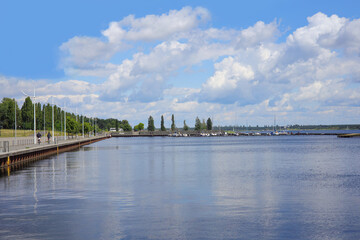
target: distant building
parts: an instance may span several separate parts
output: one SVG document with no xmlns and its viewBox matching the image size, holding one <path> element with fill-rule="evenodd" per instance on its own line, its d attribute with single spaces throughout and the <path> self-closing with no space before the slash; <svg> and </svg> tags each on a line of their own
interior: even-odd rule
<svg viewBox="0 0 360 240">
<path fill-rule="evenodd" d="M 110 132 L 116 132 L 116 128 L 110 128 Z M 123 132 L 123 129 L 121 128 L 118 129 L 119 132 Z"/>
</svg>

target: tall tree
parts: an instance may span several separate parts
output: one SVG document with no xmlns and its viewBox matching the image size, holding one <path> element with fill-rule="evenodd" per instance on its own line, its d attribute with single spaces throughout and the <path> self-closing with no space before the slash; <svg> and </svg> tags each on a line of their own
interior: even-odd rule
<svg viewBox="0 0 360 240">
<path fill-rule="evenodd" d="M 52 107 L 49 103 L 46 105 L 44 105 L 45 115 L 45 122 L 46 128 L 48 131 L 52 129 Z"/>
<path fill-rule="evenodd" d="M 117 119 L 116 120 L 115 125 L 116 131 L 119 131 L 119 123 Z"/>
<path fill-rule="evenodd" d="M 155 131 L 154 120 L 152 116 L 149 116 L 148 121 L 148 128 L 147 126 L 148 131 Z"/>
<path fill-rule="evenodd" d="M 25 129 L 33 129 L 33 104 L 30 97 L 27 97 L 24 102 L 21 109 L 21 118 L 23 126 L 22 128 Z"/>
<path fill-rule="evenodd" d="M 199 118 L 197 117 L 196 116 L 195 125 L 195 129 L 196 131 L 200 131 L 201 129 L 201 123 Z"/>
<path fill-rule="evenodd" d="M 172 119 L 171 130 L 174 131 L 176 127 L 174 118 L 174 114 L 172 114 Z"/>
<path fill-rule="evenodd" d="M 2 127 L 3 128 L 10 129 L 14 129 L 15 125 L 15 107 L 16 109 L 16 114 L 17 124 L 19 127 L 19 123 L 20 117 L 19 119 L 20 111 L 15 100 L 16 99 L 4 98 L 3 98 L 1 103 L 0 104 L 0 120 Z"/>
<path fill-rule="evenodd" d="M 212 122 L 210 118 L 208 118 L 207 121 L 207 130 L 212 130 Z"/>
<path fill-rule="evenodd" d="M 35 103 L 36 119 L 36 129 L 40 131 L 43 130 L 43 113 L 41 103 Z"/>
<path fill-rule="evenodd" d="M 189 129 L 189 127 L 187 125 L 185 119 L 184 122 L 184 128 L 183 126 L 184 131 L 188 131 Z"/>
<path fill-rule="evenodd" d="M 161 131 L 166 131 L 166 129 L 164 125 L 164 118 L 162 114 L 161 117 Z"/>
<path fill-rule="evenodd" d="M 205 119 L 203 119 L 201 124 L 201 128 L 202 130 L 206 130 L 207 128 L 205 121 Z"/>
</svg>

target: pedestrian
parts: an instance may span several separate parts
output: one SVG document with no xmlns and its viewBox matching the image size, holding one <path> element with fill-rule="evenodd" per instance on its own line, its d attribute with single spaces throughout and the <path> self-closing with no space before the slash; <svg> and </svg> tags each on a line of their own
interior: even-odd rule
<svg viewBox="0 0 360 240">
<path fill-rule="evenodd" d="M 50 143 L 50 139 L 51 135 L 49 131 L 47 135 L 48 141 L 48 143 Z"/>
<path fill-rule="evenodd" d="M 42 136 L 40 132 L 38 132 L 37 135 L 38 140 L 38 144 L 42 143 L 41 142 L 41 136 Z"/>
</svg>

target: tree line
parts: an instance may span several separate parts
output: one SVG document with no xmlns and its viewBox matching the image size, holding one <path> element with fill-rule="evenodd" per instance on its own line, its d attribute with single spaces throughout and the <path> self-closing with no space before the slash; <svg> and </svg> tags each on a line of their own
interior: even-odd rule
<svg viewBox="0 0 360 240">
<path fill-rule="evenodd" d="M 82 115 L 67 112 L 55 105 L 35 103 L 36 129 L 40 131 L 48 131 L 52 130 L 52 111 L 54 111 L 54 131 L 64 131 L 65 127 L 64 128 L 65 116 L 66 118 L 66 132 L 70 134 L 75 134 L 82 133 L 83 127 L 85 135 L 93 131 L 109 130 L 112 127 L 117 126 L 118 129 L 122 128 L 125 131 L 131 131 L 132 127 L 127 120 L 108 119 L 92 118 Z M 15 99 L 7 98 L 3 98 L 0 104 L 0 129 L 15 129 L 15 123 L 17 129 L 31 130 L 34 129 L 34 104 L 29 96 L 27 97 L 20 109 Z M 16 115 L 16 122 L 15 120 Z"/>
<path fill-rule="evenodd" d="M 48 131 L 52 130 L 52 111 L 54 111 L 54 131 L 64 131 L 64 116 L 66 116 L 66 132 L 72 134 L 82 133 L 83 123 L 84 121 L 84 134 L 94 131 L 100 132 L 99 131 L 103 130 L 107 131 L 115 127 L 117 132 L 121 129 L 124 131 L 142 131 L 145 127 L 142 122 L 132 128 L 132 127 L 127 120 L 120 120 L 112 118 L 106 119 L 96 118 L 96 119 L 85 116 L 64 111 L 63 109 L 55 105 L 48 104 L 35 103 L 36 129 L 40 131 Z M 15 99 L 7 98 L 3 98 L 0 104 L 0 129 L 15 129 L 15 114 L 16 116 L 16 129 L 30 130 L 34 129 L 34 104 L 29 96 L 27 97 L 20 109 Z M 196 116 L 195 125 L 192 129 L 196 131 L 205 130 L 212 130 L 212 121 L 209 117 L 206 122 L 205 119 L 201 120 Z M 147 129 L 149 131 L 155 131 L 154 118 L 149 115 Z M 178 129 L 175 123 L 175 117 L 172 113 L 170 130 L 175 131 Z M 160 131 L 166 131 L 164 116 L 161 114 L 161 122 Z M 187 132 L 190 128 L 184 119 L 182 129 Z"/>
<path fill-rule="evenodd" d="M 211 118 L 208 118 L 206 123 L 204 118 L 201 122 L 198 117 L 196 117 L 194 129 L 195 131 L 208 130 L 212 130 L 212 122 Z M 155 129 L 154 120 L 152 116 L 149 116 L 147 130 L 150 131 L 155 131 Z M 175 119 L 174 114 L 172 114 L 171 119 L 171 125 L 170 130 L 173 131 L 177 130 L 177 128 L 175 124 Z M 167 130 L 165 126 L 164 119 L 163 115 L 161 115 L 160 131 L 165 131 Z M 143 123 L 139 123 L 139 124 L 134 126 L 134 131 L 140 131 L 144 129 L 144 125 Z M 187 131 L 191 128 L 186 124 L 186 120 L 184 120 L 182 130 Z"/>
</svg>

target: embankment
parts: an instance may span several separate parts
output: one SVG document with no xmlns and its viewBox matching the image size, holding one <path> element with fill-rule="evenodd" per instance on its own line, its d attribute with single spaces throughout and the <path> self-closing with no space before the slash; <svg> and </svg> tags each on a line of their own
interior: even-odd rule
<svg viewBox="0 0 360 240">
<path fill-rule="evenodd" d="M 73 150 L 89 144 L 103 140 L 108 138 L 108 136 L 98 136 L 100 137 L 85 138 L 87 139 L 70 140 L 62 143 L 56 144 L 43 145 L 16 150 L 4 153 L 0 153 L 0 169 L 2 169 L 16 165 L 38 160 L 45 157 L 67 151 Z"/>
</svg>

